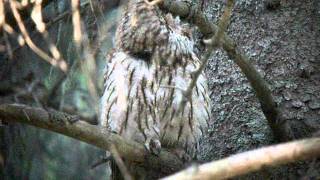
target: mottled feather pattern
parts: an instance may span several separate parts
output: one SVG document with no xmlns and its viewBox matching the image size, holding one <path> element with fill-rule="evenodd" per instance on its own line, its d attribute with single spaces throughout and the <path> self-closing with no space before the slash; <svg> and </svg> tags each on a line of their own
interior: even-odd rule
<svg viewBox="0 0 320 180">
<path fill-rule="evenodd" d="M 178 19 L 173 19 L 171 15 L 164 14 L 155 6 L 148 5 L 142 0 L 130 1 L 116 32 L 116 46 L 113 52 L 108 55 L 105 76 L 104 92 L 101 102 L 101 125 L 117 133 L 125 138 L 142 143 L 150 142 L 150 140 L 161 143 L 161 146 L 170 149 L 181 149 L 188 153 L 189 156 L 194 157 L 197 151 L 199 140 L 207 130 L 208 126 L 207 124 L 210 117 L 210 105 L 209 94 L 207 86 L 207 80 L 204 74 L 201 74 L 193 90 L 192 95 L 181 114 L 176 113 L 186 90 L 192 79 L 192 74 L 200 65 L 200 60 L 194 52 L 194 41 L 188 36 L 186 36 Z"/>
<path fill-rule="evenodd" d="M 116 37 L 116 48 L 122 49 L 131 53 L 135 53 L 139 54 L 146 53 L 152 53 L 155 48 L 158 44 L 163 44 L 167 41 L 168 35 L 168 30 L 165 26 L 163 18 L 159 18 L 156 7 L 147 5 L 145 3 L 143 0 L 132 0 L 128 2 L 128 5 L 124 12 L 123 18 L 122 18 L 117 30 Z"/>
</svg>

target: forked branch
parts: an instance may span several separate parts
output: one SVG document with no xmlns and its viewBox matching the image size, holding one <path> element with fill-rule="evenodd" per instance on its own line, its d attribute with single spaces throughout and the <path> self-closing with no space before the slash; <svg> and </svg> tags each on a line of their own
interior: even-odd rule
<svg viewBox="0 0 320 180">
<path fill-rule="evenodd" d="M 220 47 L 221 41 L 229 23 L 231 15 L 232 10 L 234 6 L 234 0 L 228 0 L 227 3 L 226 7 L 219 24 L 219 28 L 217 32 L 211 37 L 211 39 L 205 41 L 205 42 L 208 46 L 207 51 L 203 57 L 199 68 L 192 74 L 193 76 L 191 81 L 187 89 L 188 90 L 183 91 L 184 93 L 184 97 L 179 105 L 178 114 L 182 112 L 186 104 L 191 97 L 192 95 L 193 89 L 196 85 L 198 79 L 201 73 L 202 73 L 208 62 L 214 49 Z"/>
</svg>

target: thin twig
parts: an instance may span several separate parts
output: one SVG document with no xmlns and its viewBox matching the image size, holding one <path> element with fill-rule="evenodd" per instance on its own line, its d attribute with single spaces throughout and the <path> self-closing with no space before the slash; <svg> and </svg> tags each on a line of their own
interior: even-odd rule
<svg viewBox="0 0 320 180">
<path fill-rule="evenodd" d="M 89 40 L 85 31 L 83 34 L 83 40 L 81 46 L 77 47 L 78 55 L 79 53 L 79 58 L 81 69 L 86 78 L 87 89 L 88 89 L 92 101 L 91 103 L 96 114 L 99 114 L 99 109 L 98 105 L 99 103 L 99 99 L 98 88 L 96 80 L 97 80 L 96 74 L 97 70 L 96 63 L 94 56 L 93 56 L 91 47 L 89 43 Z"/>
<path fill-rule="evenodd" d="M 61 21 L 62 20 L 67 17 L 67 16 L 72 14 L 72 10 L 68 10 L 64 12 L 55 17 L 50 21 L 46 23 L 46 27 L 49 28 L 56 23 Z M 4 28 L 5 32 L 6 31 L 11 35 L 16 37 L 21 36 L 16 33 L 15 33 L 13 29 L 9 24 L 5 23 L 3 28 Z M 19 42 L 20 46 L 14 47 L 12 50 L 13 53 L 20 49 L 21 47 L 21 43 Z M 81 7 L 84 7 L 88 5 L 89 3 L 87 2 L 85 2 L 81 4 Z M 35 36 L 36 34 L 37 33 L 32 33 L 30 36 L 31 38 Z M 20 40 L 20 39 L 24 41 L 23 37 L 17 40 L 19 41 Z M 1 41 L 3 41 L 2 38 Z"/>
<path fill-rule="evenodd" d="M 10 1 L 9 0 L 12 12 L 20 30 L 28 46 L 39 56 L 43 59 L 50 63 L 51 65 L 56 66 L 62 70 L 64 72 L 68 71 L 67 70 L 67 64 L 63 61 L 58 60 L 51 57 L 46 53 L 35 45 L 33 41 L 31 39 L 24 24 L 20 15 L 18 11 L 16 3 L 18 3 L 14 0 Z"/>
<path fill-rule="evenodd" d="M 34 22 L 36 25 L 36 27 L 37 29 L 45 40 L 49 48 L 49 50 L 54 59 L 56 59 L 60 61 L 65 61 L 62 57 L 58 49 L 51 40 L 50 40 L 48 31 L 46 29 L 46 25 L 43 21 L 42 14 L 42 8 L 41 3 L 42 5 L 42 0 L 37 0 L 34 5 L 33 9 L 31 13 L 31 18 Z"/>
<path fill-rule="evenodd" d="M 72 9 L 72 14 L 73 30 L 73 35 L 75 43 L 79 46 L 81 45 L 82 38 L 81 27 L 80 10 L 79 12 L 80 2 L 79 0 L 73 0 L 71 1 Z"/>
<path fill-rule="evenodd" d="M 37 0 L 34 5 L 33 9 L 31 13 L 31 18 L 34 22 L 36 25 L 37 30 L 41 33 L 44 39 L 46 40 L 49 47 L 49 49 L 52 55 L 55 59 L 60 59 L 61 57 L 60 53 L 54 44 L 49 40 L 49 36 L 47 31 L 46 30 L 46 24 L 43 22 L 41 6 L 42 0 Z"/>
<path fill-rule="evenodd" d="M 234 5 L 234 0 L 228 0 L 227 3 L 226 8 L 219 24 L 219 29 L 216 33 L 211 39 L 206 41 L 209 46 L 204 56 L 199 68 L 194 72 L 192 74 L 193 76 L 191 82 L 188 87 L 183 93 L 184 95 L 179 105 L 179 107 L 177 113 L 180 114 L 183 110 L 186 104 L 192 96 L 193 89 L 196 85 L 198 79 L 200 75 L 203 71 L 206 66 L 209 59 L 214 49 L 220 46 L 220 42 L 226 29 L 228 24 L 229 24 L 232 10 Z"/>
<path fill-rule="evenodd" d="M 112 144 L 110 148 L 110 151 L 117 165 L 120 170 L 121 174 L 122 173 L 124 180 L 133 180 L 133 179 L 124 163 L 119 154 L 115 146 L 115 145 Z"/>
<path fill-rule="evenodd" d="M 5 15 L 4 8 L 4 4 L 3 0 L 0 0 L 0 29 L 2 29 L 2 27 L 5 23 Z"/>
<path fill-rule="evenodd" d="M 8 33 L 11 35 L 15 35 L 18 36 L 18 35 L 14 30 L 9 24 L 5 23 L 3 26 L 3 29 Z"/>
<path fill-rule="evenodd" d="M 73 26 L 74 40 L 76 44 L 76 48 L 80 58 L 81 66 L 83 73 L 87 76 L 86 81 L 87 79 L 87 86 L 89 93 L 91 96 L 93 101 L 92 104 L 94 107 L 95 113 L 97 114 L 99 113 L 99 109 L 97 105 L 99 104 L 99 97 L 97 89 L 97 83 L 94 81 L 98 78 L 96 78 L 96 68 L 95 59 L 93 55 L 90 47 L 88 38 L 86 32 L 82 32 L 81 29 L 81 21 L 79 8 L 80 4 L 79 0 L 72 0 L 72 18 Z"/>
</svg>

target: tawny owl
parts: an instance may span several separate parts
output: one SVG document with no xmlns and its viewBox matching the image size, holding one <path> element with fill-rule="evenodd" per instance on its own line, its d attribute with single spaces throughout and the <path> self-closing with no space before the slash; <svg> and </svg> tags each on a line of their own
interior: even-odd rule
<svg viewBox="0 0 320 180">
<path fill-rule="evenodd" d="M 149 5 L 143 0 L 130 0 L 128 5 L 118 26 L 116 33 L 116 46 L 113 52 L 108 55 L 105 75 L 104 92 L 101 102 L 101 125 L 106 127 L 124 137 L 144 144 L 153 153 L 158 153 L 161 147 L 174 150 L 182 150 L 190 157 L 195 157 L 198 147 L 199 139 L 207 129 L 207 123 L 210 117 L 210 105 L 209 94 L 207 86 L 207 81 L 203 73 L 200 75 L 193 90 L 192 95 L 181 112 L 177 113 L 181 101 L 184 97 L 184 92 L 189 85 L 192 79 L 192 74 L 200 65 L 200 61 L 195 52 L 194 47 L 194 43 L 187 28 L 177 19 L 175 19 L 169 14 L 162 13 L 158 7 Z"/>
</svg>

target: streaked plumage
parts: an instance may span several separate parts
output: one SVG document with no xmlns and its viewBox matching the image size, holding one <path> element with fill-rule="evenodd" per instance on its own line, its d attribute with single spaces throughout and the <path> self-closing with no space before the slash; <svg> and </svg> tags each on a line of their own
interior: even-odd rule
<svg viewBox="0 0 320 180">
<path fill-rule="evenodd" d="M 186 90 L 191 81 L 192 72 L 196 70 L 200 65 L 200 60 L 194 52 L 194 42 L 187 35 L 186 31 L 177 19 L 173 19 L 171 15 L 162 13 L 157 6 L 149 6 L 142 0 L 130 1 L 116 32 L 116 46 L 113 52 L 108 55 L 105 76 L 105 90 L 101 102 L 101 125 L 104 126 L 126 138 L 149 145 L 150 141 L 155 144 L 156 148 L 162 147 L 174 150 L 176 149 L 185 151 L 190 157 L 194 157 L 198 147 L 199 139 L 207 129 L 207 125 L 210 115 L 210 105 L 209 94 L 207 86 L 207 80 L 203 73 L 199 78 L 193 91 L 192 97 L 185 107 L 183 113 L 179 115 L 176 112 L 183 96 L 183 90 Z"/>
</svg>

